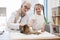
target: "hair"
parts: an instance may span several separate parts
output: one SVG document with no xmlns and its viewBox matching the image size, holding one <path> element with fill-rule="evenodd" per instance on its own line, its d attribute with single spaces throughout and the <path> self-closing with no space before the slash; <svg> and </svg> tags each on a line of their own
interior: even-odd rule
<svg viewBox="0 0 60 40">
<path fill-rule="evenodd" d="M 28 2 L 24 1 L 21 6 L 21 9 L 25 3 L 30 3 Z"/>
<path fill-rule="evenodd" d="M 35 8 L 36 6 L 40 6 L 43 11 L 43 13 L 45 21 L 46 21 L 45 15 L 44 12 L 44 6 L 40 4 L 35 4 L 34 11 L 35 13 Z"/>
<path fill-rule="evenodd" d="M 23 5 L 27 2 L 25 1 L 24 1 L 21 6 L 22 9 Z M 19 8 L 17 12 L 19 13 L 20 10 L 21 12 L 20 8 Z"/>
<path fill-rule="evenodd" d="M 25 1 L 24 1 L 21 6 L 22 9 L 23 5 L 27 2 Z"/>
<path fill-rule="evenodd" d="M 34 11 L 35 13 L 35 8 L 36 6 L 40 6 L 43 11 L 44 11 L 44 6 L 40 4 L 35 4 Z"/>
</svg>

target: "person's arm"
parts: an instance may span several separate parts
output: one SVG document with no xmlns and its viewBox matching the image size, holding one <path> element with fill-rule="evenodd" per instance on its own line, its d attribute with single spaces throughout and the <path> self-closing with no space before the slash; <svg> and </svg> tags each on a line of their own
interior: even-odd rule
<svg viewBox="0 0 60 40">
<path fill-rule="evenodd" d="M 32 27 L 35 22 L 35 20 L 33 19 L 31 19 L 28 24 L 29 28 L 31 32 L 35 32 L 32 28 Z"/>
<path fill-rule="evenodd" d="M 32 24 L 33 26 L 35 19 L 34 21 L 33 19 L 29 21 L 28 26 L 31 27 L 32 27 Z"/>
<path fill-rule="evenodd" d="M 45 31 L 45 27 L 46 23 L 43 15 L 42 18 L 43 23 L 41 28 L 41 32 L 44 32 Z"/>
<path fill-rule="evenodd" d="M 45 30 L 45 21 L 42 25 L 41 30 L 41 32 L 44 32 Z"/>
<path fill-rule="evenodd" d="M 35 16 L 33 15 L 29 18 L 28 24 L 29 28 L 30 26 L 31 28 L 34 23 L 35 21 Z"/>
<path fill-rule="evenodd" d="M 16 14 L 16 12 L 15 12 L 13 13 L 12 14 L 10 18 L 9 18 L 7 22 L 7 27 L 10 29 L 15 28 L 20 25 L 18 23 L 14 23 L 15 18 Z"/>
<path fill-rule="evenodd" d="M 45 22 L 44 22 L 41 27 L 41 28 L 42 29 L 37 31 L 41 33 L 45 31 Z"/>
<path fill-rule="evenodd" d="M 19 17 L 19 13 L 17 12 L 14 19 L 14 23 L 16 23 Z"/>
</svg>

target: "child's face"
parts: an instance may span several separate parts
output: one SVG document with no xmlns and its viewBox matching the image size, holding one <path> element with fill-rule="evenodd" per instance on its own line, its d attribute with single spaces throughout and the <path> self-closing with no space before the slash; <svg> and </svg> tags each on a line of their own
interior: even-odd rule
<svg viewBox="0 0 60 40">
<path fill-rule="evenodd" d="M 35 8 L 36 14 L 40 15 L 41 13 L 41 9 L 40 5 L 36 5 Z"/>
</svg>

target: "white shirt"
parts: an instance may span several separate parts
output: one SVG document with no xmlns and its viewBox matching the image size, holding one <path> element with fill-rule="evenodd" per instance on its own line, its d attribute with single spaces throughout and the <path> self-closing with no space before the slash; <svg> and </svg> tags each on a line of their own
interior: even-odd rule
<svg viewBox="0 0 60 40">
<path fill-rule="evenodd" d="M 33 27 L 32 25 L 33 30 L 40 30 L 44 22 L 45 22 L 44 17 L 43 15 L 32 15 L 32 18 L 31 16 L 30 20 L 34 20 L 34 22 Z"/>
<path fill-rule="evenodd" d="M 21 23 L 27 24 L 29 19 L 28 16 L 29 15 L 25 15 L 22 19 L 22 21 L 21 19 L 21 15 L 17 21 L 18 24 L 20 20 L 21 20 Z"/>
<path fill-rule="evenodd" d="M 13 13 L 12 14 L 8 21 L 7 20 L 7 24 L 8 28 L 13 29 L 19 29 L 19 24 L 20 26 L 19 22 L 21 18 L 21 15 L 17 21 L 17 23 L 14 23 L 15 16 L 17 15 L 17 12 L 15 12 Z M 25 15 L 22 19 L 21 22 L 25 24 L 27 24 L 29 19 L 28 16 L 29 15 Z"/>
</svg>

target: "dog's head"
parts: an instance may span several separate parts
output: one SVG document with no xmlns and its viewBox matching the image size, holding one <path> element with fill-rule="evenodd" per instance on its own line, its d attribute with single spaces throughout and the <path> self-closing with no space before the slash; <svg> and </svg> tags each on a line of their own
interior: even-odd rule
<svg viewBox="0 0 60 40">
<path fill-rule="evenodd" d="M 29 31 L 29 26 L 27 25 L 21 26 L 20 24 L 20 32 L 23 33 L 28 33 Z"/>
<path fill-rule="evenodd" d="M 24 28 L 21 24 L 19 27 L 21 33 L 23 33 L 24 32 Z"/>
</svg>

